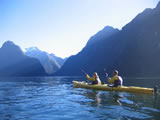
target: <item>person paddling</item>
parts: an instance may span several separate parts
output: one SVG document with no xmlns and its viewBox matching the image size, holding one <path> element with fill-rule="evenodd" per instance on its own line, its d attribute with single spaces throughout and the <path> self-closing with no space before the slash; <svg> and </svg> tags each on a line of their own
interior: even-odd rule
<svg viewBox="0 0 160 120">
<path fill-rule="evenodd" d="M 86 75 L 87 79 L 91 81 L 92 81 L 92 85 L 96 84 L 101 85 L 101 81 L 97 73 L 98 72 L 94 72 L 92 77 L 90 77 L 87 73 Z"/>
<path fill-rule="evenodd" d="M 116 87 L 124 85 L 123 84 L 123 80 L 121 76 L 118 76 L 118 71 L 116 70 L 114 71 L 113 72 L 113 77 L 111 78 L 109 78 L 108 82 L 114 85 L 108 85 L 111 87 Z"/>
</svg>

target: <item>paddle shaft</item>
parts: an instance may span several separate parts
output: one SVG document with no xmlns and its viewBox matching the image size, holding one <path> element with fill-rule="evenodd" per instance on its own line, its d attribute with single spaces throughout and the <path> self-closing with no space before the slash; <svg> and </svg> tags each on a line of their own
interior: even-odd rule
<svg viewBox="0 0 160 120">
<path fill-rule="evenodd" d="M 108 72 L 107 74 L 105 67 L 104 69 L 104 73 L 105 71 L 106 78 L 108 78 Z"/>
<path fill-rule="evenodd" d="M 86 76 L 87 74 L 82 68 L 81 70 Z"/>
</svg>

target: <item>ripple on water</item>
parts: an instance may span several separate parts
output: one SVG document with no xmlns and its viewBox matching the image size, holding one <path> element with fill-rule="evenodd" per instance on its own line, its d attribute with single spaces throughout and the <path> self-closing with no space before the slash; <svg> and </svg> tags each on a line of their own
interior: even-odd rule
<svg viewBox="0 0 160 120">
<path fill-rule="evenodd" d="M 1 120 L 6 119 L 19 120 L 23 119 L 32 120 L 49 120 L 58 119 L 58 120 L 62 119 L 69 120 L 74 119 L 72 120 L 79 119 L 77 120 L 92 119 L 102 120 L 105 119 L 159 119 L 160 109 L 160 100 L 159 96 L 146 95 L 140 94 L 134 94 L 122 92 L 118 92 L 98 91 L 86 89 L 78 88 L 74 88 L 71 81 L 77 77 L 51 77 L 47 78 L 43 77 L 44 78 L 28 78 L 30 79 L 24 78 L 19 78 L 15 80 L 17 81 L 12 80 L 0 81 L 0 110 Z M 81 79 L 80 77 L 76 79 Z"/>
</svg>

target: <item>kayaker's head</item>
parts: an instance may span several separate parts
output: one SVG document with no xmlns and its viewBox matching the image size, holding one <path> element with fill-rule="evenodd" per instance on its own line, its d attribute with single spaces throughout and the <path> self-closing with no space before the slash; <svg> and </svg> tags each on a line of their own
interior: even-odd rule
<svg viewBox="0 0 160 120">
<path fill-rule="evenodd" d="M 99 76 L 98 75 L 97 72 L 94 72 L 93 75 L 95 77 Z"/>
<path fill-rule="evenodd" d="M 114 76 L 118 75 L 118 70 L 114 70 L 113 73 Z"/>
</svg>

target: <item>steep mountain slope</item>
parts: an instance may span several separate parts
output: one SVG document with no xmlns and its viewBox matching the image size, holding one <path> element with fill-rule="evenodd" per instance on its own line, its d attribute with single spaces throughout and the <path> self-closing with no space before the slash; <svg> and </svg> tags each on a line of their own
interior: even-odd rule
<svg viewBox="0 0 160 120">
<path fill-rule="evenodd" d="M 0 49 L 0 76 L 39 76 L 46 75 L 46 74 L 42 66 L 38 60 L 37 59 L 26 56 L 25 56 L 20 47 L 16 45 L 12 42 L 10 41 L 6 41 Z"/>
<path fill-rule="evenodd" d="M 105 54 L 104 50 L 106 47 L 107 46 L 109 46 L 109 45 L 112 40 L 113 39 L 109 39 L 112 36 L 119 33 L 119 30 L 108 26 L 90 38 L 86 46 L 87 47 L 84 47 L 82 51 L 77 54 L 77 55 L 69 57 L 65 63 L 62 67 L 55 75 L 81 75 L 81 73 L 82 73 L 80 69 L 82 68 L 87 70 L 87 72 L 92 72 L 96 70 L 98 65 L 98 63 L 102 63 L 99 61 L 103 60 L 101 59 L 103 55 L 104 54 Z M 106 39 L 108 39 L 107 43 L 105 47 L 105 45 L 102 43 L 106 42 Z M 101 50 L 102 52 L 99 55 L 99 53 Z"/>
<path fill-rule="evenodd" d="M 115 31 L 112 35 L 106 36 L 109 32 L 104 30 L 100 31 L 105 33 L 101 37 L 97 32 L 95 39 L 91 38 L 86 45 L 83 50 L 76 55 L 69 58 L 68 59 L 63 66 L 55 75 L 82 75 L 81 68 L 86 70 L 88 73 L 92 73 L 96 71 L 100 74 L 104 75 L 104 68 L 106 68 L 110 75 L 114 69 L 118 69 L 121 75 L 126 76 L 160 76 L 160 63 L 159 65 L 160 57 L 160 2 L 155 9 L 147 9 L 138 15 L 120 31 L 116 30 L 112 30 Z"/>
<path fill-rule="evenodd" d="M 62 66 L 66 60 L 68 58 L 64 58 L 64 59 L 60 57 L 58 57 L 54 54 L 52 53 L 48 55 L 52 56 L 54 58 L 60 66 Z"/>
<path fill-rule="evenodd" d="M 59 70 L 62 65 L 63 65 L 64 61 L 64 60 L 58 57 L 57 57 L 53 54 L 49 54 L 46 52 L 40 50 L 36 47 L 29 47 L 31 48 L 26 48 L 26 50 L 25 54 L 28 56 L 36 58 L 40 61 L 44 68 L 46 72 L 46 73 L 51 74 L 52 74 L 58 70 Z"/>
</svg>

